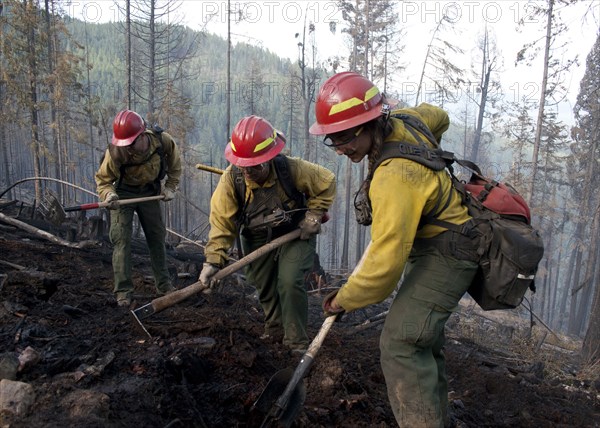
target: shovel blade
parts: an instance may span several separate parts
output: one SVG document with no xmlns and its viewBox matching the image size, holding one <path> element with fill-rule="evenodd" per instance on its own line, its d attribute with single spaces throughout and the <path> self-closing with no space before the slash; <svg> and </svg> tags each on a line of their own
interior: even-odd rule
<svg viewBox="0 0 600 428">
<path fill-rule="evenodd" d="M 297 383 L 288 401 L 280 409 L 276 404 L 278 399 L 284 392 L 294 373 L 294 369 L 290 368 L 277 371 L 271 378 L 263 391 L 253 406 L 251 411 L 257 411 L 266 416 L 260 428 L 280 426 L 289 427 L 292 423 L 303 405 L 306 397 L 306 388 L 303 380 Z"/>
</svg>

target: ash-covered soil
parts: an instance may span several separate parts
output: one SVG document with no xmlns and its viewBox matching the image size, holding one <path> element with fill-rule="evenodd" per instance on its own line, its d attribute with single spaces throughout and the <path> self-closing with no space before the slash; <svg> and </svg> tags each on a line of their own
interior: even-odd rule
<svg viewBox="0 0 600 428">
<path fill-rule="evenodd" d="M 262 314 L 251 285 L 245 283 L 242 276 L 230 276 L 218 290 L 208 295 L 197 294 L 143 321 L 150 337 L 140 329 L 129 310 L 118 307 L 112 293 L 111 248 L 105 240 L 93 248 L 81 249 L 62 246 L 0 221 L 0 354 L 4 360 L 20 356 L 22 361 L 15 380 L 32 385 L 35 402 L 23 415 L 4 411 L 0 416 L 0 427 L 259 427 L 265 415 L 252 407 L 277 371 L 298 366 L 300 357 L 292 355 L 282 344 L 262 342 Z M 527 336 L 518 325 L 505 325 L 489 321 L 465 307 L 449 321 L 446 348 L 452 418 L 456 427 L 600 427 L 599 380 L 593 374 L 583 377 L 575 352 L 541 342 L 538 335 Z M 397 426 L 387 400 L 384 380 L 379 364 L 380 317 L 389 301 L 348 315 L 333 326 L 304 381 L 306 396 L 293 425 L 299 427 L 390 427 Z M 201 247 L 191 246 L 170 248 L 169 265 L 179 289 L 195 282 L 201 262 Z M 135 247 L 134 280 L 136 287 L 134 307 L 138 307 L 156 298 L 143 241 Z M 313 337 L 324 322 L 320 305 L 324 293 L 307 284 L 310 295 L 310 332 Z M 35 225 L 65 236 L 65 228 L 56 229 L 37 221 Z"/>
</svg>

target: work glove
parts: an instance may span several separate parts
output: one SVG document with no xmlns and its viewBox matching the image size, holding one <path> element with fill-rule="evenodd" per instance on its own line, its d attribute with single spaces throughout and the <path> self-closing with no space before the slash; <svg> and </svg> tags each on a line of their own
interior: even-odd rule
<svg viewBox="0 0 600 428">
<path fill-rule="evenodd" d="M 206 287 L 205 291 L 209 292 L 208 290 L 215 287 L 219 284 L 220 280 L 215 280 L 214 277 L 220 270 L 220 268 L 210 263 L 204 263 L 199 277 L 199 281 Z"/>
<path fill-rule="evenodd" d="M 327 317 L 334 315 L 338 315 L 336 321 L 339 321 L 341 319 L 341 315 L 345 312 L 343 308 L 339 305 L 335 308 L 332 306 L 339 290 L 340 289 L 335 289 L 335 290 L 326 295 L 323 301 L 322 306 L 324 314 Z"/>
<path fill-rule="evenodd" d="M 104 202 L 113 202 L 119 200 L 119 196 L 114 192 L 110 192 L 106 194 L 106 196 Z"/>
<path fill-rule="evenodd" d="M 164 197 L 163 201 L 168 202 L 166 201 L 170 201 L 174 199 L 176 194 L 175 190 L 165 187 L 161 193 Z"/>
<path fill-rule="evenodd" d="M 113 202 L 117 202 L 119 200 L 119 196 L 114 192 L 108 192 L 104 200 L 104 202 L 109 203 L 108 208 L 111 209 L 115 209 L 119 207 Z"/>
<path fill-rule="evenodd" d="M 309 239 L 312 235 L 320 233 L 321 227 L 321 221 L 323 217 L 323 211 L 315 210 L 308 210 L 305 214 L 304 219 L 300 222 L 299 226 L 301 230 L 300 239 L 305 240 Z"/>
</svg>

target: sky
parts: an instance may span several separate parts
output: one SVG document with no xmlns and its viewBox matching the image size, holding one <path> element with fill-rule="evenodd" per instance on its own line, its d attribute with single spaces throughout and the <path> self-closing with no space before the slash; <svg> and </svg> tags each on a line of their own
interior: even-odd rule
<svg viewBox="0 0 600 428">
<path fill-rule="evenodd" d="M 403 71 L 394 76 L 394 92 L 407 101 L 414 96 L 426 50 L 434 27 L 444 14 L 449 17 L 452 31 L 444 33 L 444 38 L 462 47 L 466 54 L 451 59 L 468 70 L 478 35 L 487 26 L 495 38 L 503 64 L 499 77 L 505 97 L 516 100 L 525 98 L 539 100 L 539 84 L 542 74 L 542 54 L 531 66 L 515 65 L 516 54 L 525 43 L 543 38 L 546 19 L 532 14 L 534 5 L 544 6 L 546 1 L 501 0 L 497 1 L 426 1 L 398 1 L 397 8 L 399 24 L 406 30 L 402 41 L 406 47 L 402 54 Z M 328 0 L 312 1 L 230 0 L 231 7 L 236 16 L 243 15 L 244 19 L 231 21 L 232 42 L 245 42 L 265 48 L 283 57 L 296 60 L 298 55 L 296 33 L 302 33 L 306 20 L 315 24 L 319 60 L 323 60 L 335 55 L 347 55 L 348 43 L 339 31 L 343 22 L 337 2 Z M 569 30 L 560 41 L 568 44 L 560 60 L 566 61 L 578 56 L 580 65 L 571 67 L 563 82 L 570 90 L 561 108 L 567 117 L 572 109 L 585 68 L 585 59 L 595 40 L 600 14 L 600 0 L 580 0 L 579 4 L 560 13 Z M 227 0 L 183 0 L 171 18 L 194 29 L 205 31 L 227 37 Z M 122 18 L 112 0 L 71 2 L 68 13 L 72 16 L 92 22 L 118 21 Z M 332 34 L 329 29 L 332 22 L 339 24 L 337 34 Z M 472 90 L 468 83 L 457 92 Z M 587 20 L 582 19 L 587 10 Z"/>
</svg>

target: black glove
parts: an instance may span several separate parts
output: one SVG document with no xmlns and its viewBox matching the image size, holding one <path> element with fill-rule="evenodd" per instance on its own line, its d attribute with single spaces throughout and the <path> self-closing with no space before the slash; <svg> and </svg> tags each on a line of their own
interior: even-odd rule
<svg viewBox="0 0 600 428">
<path fill-rule="evenodd" d="M 300 239 L 305 240 L 309 239 L 312 235 L 320 233 L 321 227 L 321 221 L 323 216 L 323 212 L 318 210 L 308 210 L 305 214 L 304 219 L 298 224 L 301 230 Z"/>
<path fill-rule="evenodd" d="M 331 306 L 338 293 L 339 289 L 336 289 L 325 296 L 322 305 L 323 310 L 326 317 L 339 314 L 336 320 L 338 322 L 345 311 L 341 306 L 335 309 Z"/>
</svg>

